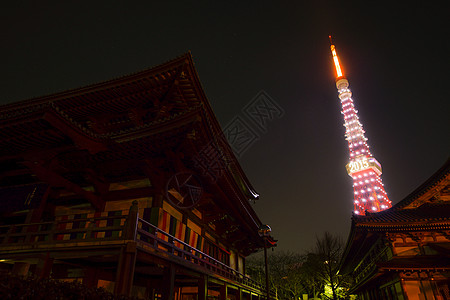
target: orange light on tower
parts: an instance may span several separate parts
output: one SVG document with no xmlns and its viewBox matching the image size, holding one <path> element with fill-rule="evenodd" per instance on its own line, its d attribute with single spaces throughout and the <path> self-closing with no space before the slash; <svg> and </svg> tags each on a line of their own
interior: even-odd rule
<svg viewBox="0 0 450 300">
<path fill-rule="evenodd" d="M 343 77 L 343 72 L 342 72 L 338 57 L 336 52 L 335 47 L 332 42 L 331 35 L 329 37 L 331 46 L 330 46 L 333 58 L 336 71 L 337 76 L 336 77 L 336 78 Z"/>
</svg>

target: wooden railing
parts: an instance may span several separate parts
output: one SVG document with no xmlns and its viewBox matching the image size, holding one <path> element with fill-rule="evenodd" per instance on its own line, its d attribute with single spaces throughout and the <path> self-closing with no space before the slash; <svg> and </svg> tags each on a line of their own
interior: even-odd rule
<svg viewBox="0 0 450 300">
<path fill-rule="evenodd" d="M 7 250 L 12 251 L 16 248 L 23 249 L 27 247 L 34 248 L 41 246 L 49 247 L 51 243 L 55 246 L 61 243 L 84 243 L 93 242 L 135 240 L 143 248 L 149 247 L 183 261 L 197 265 L 223 277 L 250 287 L 264 291 L 264 286 L 216 259 L 167 233 L 156 226 L 138 217 L 137 212 L 132 206 L 128 215 L 118 215 L 76 219 L 72 216 L 65 219 L 60 219 L 54 222 L 49 222 L 0 226 L 0 252 Z M 272 293 L 273 298 L 276 294 Z"/>
<path fill-rule="evenodd" d="M 92 218 L 84 218 L 59 220 L 52 222 L 35 223 L 25 224 L 17 224 L 4 226 L 0 226 L 0 247 L 8 246 L 32 244 L 50 244 L 59 243 L 82 242 L 94 242 L 110 240 L 118 240 L 122 239 L 124 225 L 127 215 L 121 216 L 103 216 Z"/>
<path fill-rule="evenodd" d="M 136 240 L 155 249 L 158 249 L 189 262 L 193 263 L 209 270 L 216 274 L 220 275 L 224 277 L 247 286 L 264 291 L 265 286 L 253 280 L 247 276 L 235 270 L 223 263 L 194 247 L 176 238 L 148 222 L 139 218 L 138 222 Z M 272 292 L 272 296 L 275 298 L 276 294 Z"/>
</svg>

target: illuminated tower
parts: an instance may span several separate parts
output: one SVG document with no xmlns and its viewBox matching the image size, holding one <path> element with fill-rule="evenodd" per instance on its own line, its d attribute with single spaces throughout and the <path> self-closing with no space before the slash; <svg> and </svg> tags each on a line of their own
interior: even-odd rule
<svg viewBox="0 0 450 300">
<path fill-rule="evenodd" d="M 343 74 L 335 48 L 331 41 L 330 35 L 331 50 L 336 70 L 336 86 L 338 90 L 338 96 L 342 105 L 342 113 L 344 117 L 344 126 L 346 129 L 346 140 L 348 141 L 350 160 L 346 167 L 348 174 L 353 178 L 354 200 L 354 214 L 364 215 L 366 210 L 370 212 L 376 212 L 391 207 L 391 201 L 389 200 L 380 177 L 382 173 L 381 165 L 372 155 L 366 142 L 365 132 L 357 114 L 358 113 L 351 98 L 352 94 L 349 88 L 349 83 Z"/>
</svg>

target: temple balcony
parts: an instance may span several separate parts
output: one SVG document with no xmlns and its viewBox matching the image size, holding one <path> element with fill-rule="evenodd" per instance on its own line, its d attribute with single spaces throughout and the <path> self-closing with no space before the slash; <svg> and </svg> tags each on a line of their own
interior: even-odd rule
<svg viewBox="0 0 450 300">
<path fill-rule="evenodd" d="M 187 295 L 204 295 L 222 298 L 224 294 L 231 299 L 262 299 L 265 295 L 265 287 L 242 273 L 213 257 L 171 235 L 139 217 L 136 204 L 127 211 L 97 213 L 82 219 L 74 215 L 59 216 L 54 222 L 46 222 L 0 226 L 0 261 L 4 266 L 9 265 L 13 273 L 21 275 L 33 274 L 42 277 L 49 277 L 65 280 L 80 280 L 88 286 L 105 288 L 116 294 L 132 295 L 149 299 L 155 299 Z M 276 294 L 271 292 L 271 298 L 276 300 Z"/>
</svg>

